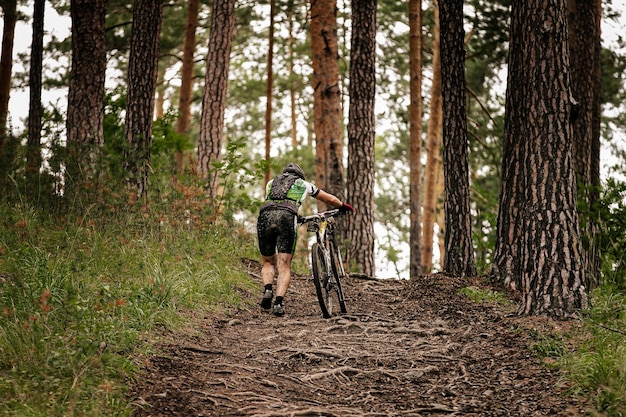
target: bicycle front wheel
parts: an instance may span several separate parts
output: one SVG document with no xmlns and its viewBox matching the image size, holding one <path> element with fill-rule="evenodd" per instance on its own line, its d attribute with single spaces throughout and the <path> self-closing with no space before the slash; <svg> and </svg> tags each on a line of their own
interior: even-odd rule
<svg viewBox="0 0 626 417">
<path fill-rule="evenodd" d="M 336 245 L 331 241 L 330 243 L 331 261 L 332 271 L 334 276 L 334 280 L 333 287 L 337 295 L 337 298 L 341 313 L 346 315 L 347 311 L 344 295 L 341 284 L 341 280 L 346 276 L 343 265 L 340 252 Z"/>
<path fill-rule="evenodd" d="M 327 264 L 325 255 L 323 250 L 318 243 L 313 243 L 311 251 L 311 259 L 314 285 L 315 283 L 316 292 L 320 307 L 324 318 L 329 318 L 332 314 L 332 301 L 328 288 L 329 266 Z"/>
</svg>

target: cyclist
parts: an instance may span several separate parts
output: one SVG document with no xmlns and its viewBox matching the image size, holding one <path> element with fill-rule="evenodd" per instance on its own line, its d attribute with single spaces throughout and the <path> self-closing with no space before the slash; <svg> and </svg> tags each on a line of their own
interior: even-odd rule
<svg viewBox="0 0 626 417">
<path fill-rule="evenodd" d="M 340 201 L 337 197 L 318 188 L 313 184 L 305 180 L 305 174 L 301 167 L 294 163 L 289 163 L 284 168 L 282 174 L 269 181 L 266 187 L 266 202 L 261 206 L 257 224 L 258 242 L 263 261 L 261 275 L 264 288 L 264 294 L 260 304 L 264 310 L 272 309 L 272 301 L 274 294 L 272 285 L 274 280 L 275 270 L 279 269 L 276 285 L 276 296 L 273 306 L 273 313 L 277 316 L 284 316 L 284 298 L 290 284 L 291 276 L 291 263 L 297 240 L 297 224 L 298 210 L 303 200 L 309 195 L 331 206 L 346 212 L 354 211 L 353 207 Z"/>
</svg>

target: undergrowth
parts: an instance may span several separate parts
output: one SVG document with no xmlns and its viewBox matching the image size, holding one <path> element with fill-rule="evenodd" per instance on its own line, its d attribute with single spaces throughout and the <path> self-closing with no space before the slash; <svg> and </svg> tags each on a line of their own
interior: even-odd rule
<svg viewBox="0 0 626 417">
<path fill-rule="evenodd" d="M 234 231 L 235 225 L 197 224 L 197 219 L 175 219 L 177 213 L 151 213 L 148 207 L 107 214 L 56 217 L 25 206 L 1 204 L 0 210 L 0 415 L 29 416 L 79 416 L 132 415 L 125 396 L 126 386 L 138 370 L 137 357 L 151 348 L 151 342 L 162 328 L 176 329 L 184 325 L 180 313 L 184 309 L 211 310 L 243 304 L 239 290 L 252 289 L 252 283 L 239 266 L 241 256 L 255 257 L 253 238 L 243 230 Z"/>
<path fill-rule="evenodd" d="M 583 319 L 583 335 L 579 335 L 580 341 L 575 351 L 562 356 L 561 365 L 568 373 L 568 378 L 575 384 L 571 389 L 572 394 L 581 394 L 589 397 L 593 400 L 595 408 L 604 415 L 608 417 L 621 417 L 626 416 L 626 294 L 610 286 L 605 286 L 594 291 L 592 299 L 593 306 L 585 315 Z"/>
</svg>

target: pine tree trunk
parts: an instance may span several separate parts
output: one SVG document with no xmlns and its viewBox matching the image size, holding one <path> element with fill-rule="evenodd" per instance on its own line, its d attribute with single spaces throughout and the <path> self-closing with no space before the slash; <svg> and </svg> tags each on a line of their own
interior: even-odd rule
<svg viewBox="0 0 626 417">
<path fill-rule="evenodd" d="M 422 270 L 426 274 L 431 272 L 433 260 L 434 232 L 437 198 L 436 187 L 439 170 L 442 166 L 440 149 L 442 122 L 442 86 L 440 52 L 440 21 L 439 8 L 434 0 L 434 14 L 435 24 L 432 49 L 433 55 L 432 69 L 433 75 L 431 90 L 430 115 L 427 131 L 427 159 L 425 169 L 423 216 L 422 266 Z"/>
<path fill-rule="evenodd" d="M 33 23 L 33 31 L 31 49 L 31 57 L 29 73 L 29 81 L 30 95 L 28 125 L 27 156 L 26 171 L 28 191 L 33 191 L 38 189 L 34 187 L 40 171 L 42 161 L 41 148 L 41 135 L 43 108 L 41 100 L 42 90 L 43 39 L 44 33 L 45 0 L 34 0 Z M 34 199 L 37 196 L 34 192 L 30 197 Z"/>
<path fill-rule="evenodd" d="M 601 41 L 600 34 L 601 4 L 600 0 L 591 1 L 585 0 L 568 0 L 569 43 L 573 96 L 577 103 L 577 114 L 573 121 L 573 159 L 580 193 L 578 200 L 583 210 L 581 214 L 581 229 L 583 240 L 583 255 L 586 273 L 586 287 L 590 290 L 599 285 L 600 273 L 600 255 L 594 240 L 597 229 L 595 206 L 599 197 L 600 177 L 600 79 L 600 59 Z"/>
<path fill-rule="evenodd" d="M 268 163 L 270 160 L 272 125 L 272 107 L 273 75 L 273 60 L 274 38 L 274 17 L 275 11 L 274 0 L 270 0 L 270 17 L 268 43 L 267 71 L 266 76 L 266 101 L 265 124 L 265 159 Z M 264 186 L 270 181 L 271 171 L 269 163 L 266 167 Z"/>
<path fill-rule="evenodd" d="M 235 7 L 235 0 L 215 0 L 211 20 L 211 27 L 208 45 L 207 61 L 199 140 L 198 145 L 198 156 L 197 167 L 199 172 L 207 178 L 207 192 L 211 198 L 217 197 L 219 182 L 219 172 L 212 167 L 211 163 L 219 161 L 221 154 L 222 140 L 224 125 L 224 115 L 226 103 L 231 47 L 234 27 Z"/>
<path fill-rule="evenodd" d="M 314 101 L 314 126 L 316 145 L 316 174 L 318 186 L 342 199 L 344 194 L 342 157 L 343 153 L 341 98 L 339 83 L 338 55 L 337 12 L 336 0 L 311 0 L 311 36 Z M 318 201 L 318 210 L 325 210 L 325 205 Z"/>
<path fill-rule="evenodd" d="M 347 260 L 351 270 L 370 276 L 375 276 L 374 235 L 374 182 L 375 114 L 376 66 L 376 18 L 377 0 L 352 0 L 352 29 L 350 77 L 350 100 L 348 129 L 348 177 L 347 198 L 348 202 L 359 201 L 358 209 L 348 218 L 347 237 L 349 246 Z"/>
<path fill-rule="evenodd" d="M 463 18 L 463 0 L 442 0 L 440 4 L 441 30 L 441 58 L 442 80 L 443 136 L 444 159 L 445 207 L 446 232 L 445 237 L 445 253 L 443 270 L 450 275 L 463 277 L 476 275 L 476 269 L 471 229 L 467 127 L 466 112 L 465 61 Z"/>
<path fill-rule="evenodd" d="M 148 183 L 150 156 L 150 148 L 152 140 L 152 119 L 154 114 L 155 92 L 158 70 L 158 62 L 159 40 L 162 16 L 162 0 L 138 0 L 134 3 L 133 12 L 133 23 L 130 48 L 128 79 L 128 89 L 126 111 L 125 136 L 129 145 L 125 153 L 125 166 L 128 178 L 129 194 L 129 201 L 133 203 L 146 195 Z"/>
<path fill-rule="evenodd" d="M 7 0 L 2 3 L 3 12 L 4 12 L 3 26 L 2 49 L 0 59 L 0 195 L 7 195 L 8 182 L 7 182 L 9 170 L 13 163 L 13 153 L 10 149 L 8 138 L 9 134 L 7 125 L 8 119 L 9 103 L 11 84 L 13 57 L 13 52 L 15 29 L 17 18 L 17 0 Z"/>
<path fill-rule="evenodd" d="M 503 157 L 503 179 L 500 200 L 496 248 L 492 270 L 493 280 L 519 289 L 523 298 L 518 313 L 562 317 L 572 316 L 576 310 L 588 306 L 584 285 L 584 267 L 582 263 L 571 144 L 572 132 L 570 121 L 573 109 L 567 42 L 566 11 L 564 3 L 556 0 L 541 1 L 531 0 L 525 2 L 513 2 Z"/>
<path fill-rule="evenodd" d="M 71 5 L 72 29 L 72 60 L 69 85 L 67 111 L 67 144 L 68 154 L 66 162 L 65 195 L 69 201 L 75 200 L 77 193 L 82 193 L 81 184 L 84 180 L 95 180 L 104 140 L 104 108 L 106 65 L 105 18 L 105 0 L 92 1 L 86 0 L 72 0 Z"/>
<path fill-rule="evenodd" d="M 183 53 L 181 73 L 181 83 L 178 106 L 179 112 L 176 125 L 176 132 L 182 135 L 187 134 L 191 117 L 191 106 L 194 81 L 194 56 L 196 45 L 196 31 L 198 24 L 199 4 L 199 0 L 188 0 L 188 6 L 185 28 L 185 35 L 183 47 Z M 184 167 L 184 156 L 182 150 L 175 152 L 176 165 L 177 171 L 182 171 Z"/>
<path fill-rule="evenodd" d="M 410 30 L 409 39 L 410 83 L 409 132 L 410 150 L 409 160 L 410 168 L 410 237 L 409 272 L 412 279 L 420 276 L 422 272 L 422 225 L 421 206 L 422 170 L 421 156 L 422 152 L 422 29 L 422 11 L 421 0 L 409 0 L 409 24 Z"/>
<path fill-rule="evenodd" d="M 297 91 L 296 86 L 291 82 L 289 86 L 290 110 L 290 133 L 292 148 L 296 149 L 298 145 L 297 130 L 297 120 L 296 103 Z M 295 18 L 294 5 L 290 2 L 287 9 L 288 17 L 288 34 L 289 32 L 288 41 L 288 68 L 289 74 L 294 74 L 294 60 L 295 56 L 294 51 L 294 22 Z"/>
</svg>

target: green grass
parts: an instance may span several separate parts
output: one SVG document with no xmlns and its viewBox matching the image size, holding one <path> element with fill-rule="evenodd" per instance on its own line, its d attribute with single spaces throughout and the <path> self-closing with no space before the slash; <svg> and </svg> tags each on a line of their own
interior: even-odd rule
<svg viewBox="0 0 626 417">
<path fill-rule="evenodd" d="M 574 384 L 571 390 L 573 394 L 584 395 L 592 399 L 596 409 L 608 417 L 622 417 L 626 415 L 626 295 L 610 287 L 606 286 L 596 290 L 593 294 L 592 301 L 593 307 L 588 311 L 583 319 L 584 325 L 584 334 L 578 336 L 582 341 L 578 343 L 577 350 L 562 357 L 561 366 L 568 371 L 568 377 Z"/>
<path fill-rule="evenodd" d="M 65 219 L 54 218 L 27 208 L 0 207 L 0 416 L 73 416 L 132 415 L 125 396 L 128 381 L 138 370 L 136 358 L 151 348 L 151 342 L 163 327 L 176 329 L 189 324 L 182 321 L 181 311 L 189 309 L 207 311 L 243 304 L 239 289 L 251 289 L 253 285 L 240 266 L 241 256 L 256 256 L 252 237 L 224 226 L 204 225 L 196 229 L 181 221 L 175 228 L 171 222 L 154 221 L 152 217 L 127 212 L 108 219 L 97 218 Z"/>
<path fill-rule="evenodd" d="M 464 295 L 471 300 L 476 303 L 483 304 L 497 304 L 503 307 L 510 307 L 511 304 L 502 293 L 497 291 L 491 290 L 483 289 L 473 286 L 461 288 L 458 293 Z"/>
</svg>

